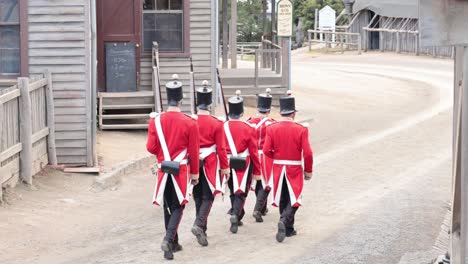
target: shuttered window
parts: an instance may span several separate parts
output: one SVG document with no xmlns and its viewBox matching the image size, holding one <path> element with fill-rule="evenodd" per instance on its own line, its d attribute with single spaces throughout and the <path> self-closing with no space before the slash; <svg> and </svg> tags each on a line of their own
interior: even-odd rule
<svg viewBox="0 0 468 264">
<path fill-rule="evenodd" d="M 182 53 L 186 52 L 187 42 L 186 36 L 189 29 L 185 27 L 187 24 L 185 20 L 188 19 L 186 7 L 183 0 L 145 0 L 144 4 L 143 19 L 143 52 L 149 52 L 152 48 L 152 42 L 154 41 L 158 42 L 160 52 L 165 53 Z"/>
<path fill-rule="evenodd" d="M 21 70 L 20 33 L 20 23 L 19 0 L 0 0 L 0 75 L 20 75 Z"/>
</svg>

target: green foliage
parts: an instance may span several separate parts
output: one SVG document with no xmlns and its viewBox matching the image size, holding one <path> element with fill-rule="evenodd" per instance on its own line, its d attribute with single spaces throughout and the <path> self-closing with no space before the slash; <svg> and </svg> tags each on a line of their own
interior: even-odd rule
<svg viewBox="0 0 468 264">
<path fill-rule="evenodd" d="M 257 42 L 261 41 L 261 37 L 263 33 L 262 8 L 262 0 L 243 0 L 238 2 L 238 42 Z"/>
<path fill-rule="evenodd" d="M 313 29 L 315 21 L 315 9 L 319 9 L 319 10 L 328 5 L 336 11 L 337 15 L 341 13 L 344 8 L 344 4 L 343 4 L 342 0 L 295 0 L 294 3 L 295 17 L 303 19 L 304 26 L 304 30 Z"/>
</svg>

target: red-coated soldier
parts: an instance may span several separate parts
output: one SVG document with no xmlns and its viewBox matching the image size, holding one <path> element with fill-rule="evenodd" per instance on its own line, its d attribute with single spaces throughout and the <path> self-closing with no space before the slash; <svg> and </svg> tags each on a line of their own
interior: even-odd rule
<svg viewBox="0 0 468 264">
<path fill-rule="evenodd" d="M 169 106 L 166 112 L 159 115 L 154 113 L 151 116 L 148 129 L 147 151 L 155 155 L 158 161 L 157 182 L 155 188 L 153 199 L 153 203 L 159 206 L 164 204 L 164 213 L 166 233 L 161 246 L 165 259 L 173 259 L 173 253 L 183 249 L 179 244 L 177 230 L 182 217 L 185 204 L 187 204 L 191 186 L 198 184 L 199 174 L 199 133 L 197 121 L 181 112 L 180 103 L 183 98 L 182 83 L 177 80 L 178 76 L 174 75 L 173 80 L 166 84 L 166 88 Z"/>
<path fill-rule="evenodd" d="M 196 206 L 196 219 L 191 231 L 197 238 L 198 243 L 203 246 L 208 246 L 208 242 L 206 234 L 208 218 L 215 196 L 220 193 L 224 193 L 224 189 L 225 175 L 229 175 L 229 164 L 226 149 L 225 137 L 224 133 L 223 122 L 211 115 L 210 110 L 212 103 L 212 89 L 208 87 L 208 81 L 203 81 L 203 88 L 197 89 L 197 95 L 198 121 L 200 140 L 200 183 L 194 187 L 193 195 Z"/>
<path fill-rule="evenodd" d="M 228 102 L 229 106 L 229 116 L 230 120 L 224 123 L 224 131 L 226 136 L 228 153 L 230 157 L 230 164 L 231 172 L 228 183 L 231 193 L 230 197 L 231 199 L 230 221 L 231 225 L 230 230 L 233 233 L 237 233 L 239 225 L 243 225 L 241 221 L 245 214 L 244 207 L 250 186 L 252 177 L 256 178 L 260 178 L 260 163 L 258 157 L 258 152 L 255 129 L 249 124 L 240 120 L 244 112 L 243 99 L 240 95 L 240 91 L 236 91 L 236 96 L 229 98 Z"/>
<path fill-rule="evenodd" d="M 261 179 L 259 180 L 255 179 L 252 183 L 252 189 L 254 189 L 257 198 L 254 209 L 253 216 L 257 222 L 263 222 L 262 216 L 266 215 L 267 211 L 267 201 L 271 189 L 272 181 L 271 175 L 273 162 L 270 158 L 263 154 L 263 147 L 266 135 L 267 126 L 268 126 L 275 122 L 273 119 L 269 118 L 272 102 L 271 89 L 267 89 L 265 94 L 258 95 L 257 100 L 257 115 L 246 122 L 253 124 L 256 131 L 258 153 L 261 167 Z"/>
<path fill-rule="evenodd" d="M 313 159 L 313 153 L 309 141 L 309 134 L 308 127 L 294 122 L 296 112 L 294 96 L 280 97 L 280 113 L 282 117 L 280 121 L 268 127 L 266 139 L 263 148 L 264 154 L 273 159 L 273 206 L 279 207 L 280 211 L 280 219 L 276 236 L 277 242 L 282 242 L 287 237 L 296 235 L 296 231 L 294 228 L 295 215 L 301 204 L 304 181 L 312 179 Z"/>
</svg>

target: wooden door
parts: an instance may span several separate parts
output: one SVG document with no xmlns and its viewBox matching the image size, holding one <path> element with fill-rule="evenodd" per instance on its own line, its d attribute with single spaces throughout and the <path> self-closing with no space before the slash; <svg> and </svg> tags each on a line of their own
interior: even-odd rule
<svg viewBox="0 0 468 264">
<path fill-rule="evenodd" d="M 136 67 L 135 74 L 135 80 L 139 80 L 140 64 L 140 54 L 141 28 L 142 6 L 141 0 L 97 0 L 97 25 L 98 65 L 98 87 L 101 92 L 110 90 L 106 85 L 106 43 L 108 47 L 110 43 L 127 43 L 131 46 L 135 47 L 135 63 Z"/>
</svg>

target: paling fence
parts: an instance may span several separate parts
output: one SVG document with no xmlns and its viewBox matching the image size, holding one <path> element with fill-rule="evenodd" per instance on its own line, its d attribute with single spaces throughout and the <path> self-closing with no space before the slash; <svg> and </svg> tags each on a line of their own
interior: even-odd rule
<svg viewBox="0 0 468 264">
<path fill-rule="evenodd" d="M 33 176 L 42 170 L 45 165 L 49 164 L 56 165 L 57 161 L 55 144 L 54 115 L 54 108 L 51 73 L 46 71 L 42 78 L 35 79 L 23 78 L 18 78 L 15 85 L 7 88 L 0 88 L 0 183 L 2 187 L 13 186 L 20 180 L 28 184 L 32 184 Z M 0 188 L 0 198 L 1 196 L 2 188 Z"/>
</svg>

